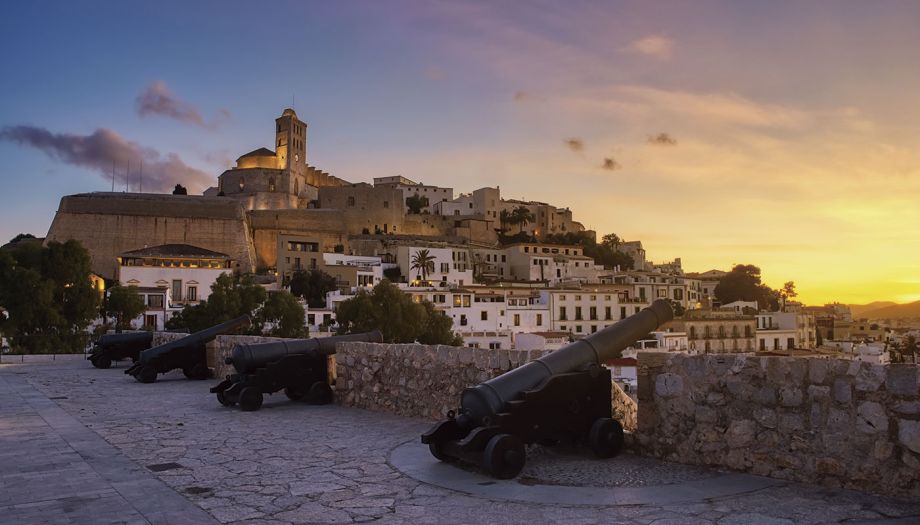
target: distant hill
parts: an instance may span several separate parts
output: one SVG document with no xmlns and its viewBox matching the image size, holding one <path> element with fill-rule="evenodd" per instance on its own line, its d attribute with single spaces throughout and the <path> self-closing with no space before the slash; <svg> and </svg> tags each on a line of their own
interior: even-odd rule
<svg viewBox="0 0 920 525">
<path fill-rule="evenodd" d="M 874 302 L 862 305 L 856 304 L 851 304 L 847 305 L 850 309 L 853 317 L 863 317 L 863 313 L 879 309 L 898 305 L 898 303 L 887 301 L 876 301 Z"/>
<path fill-rule="evenodd" d="M 897 304 L 863 312 L 859 317 L 874 319 L 916 318 L 920 318 L 920 301 L 904 304 Z"/>
</svg>

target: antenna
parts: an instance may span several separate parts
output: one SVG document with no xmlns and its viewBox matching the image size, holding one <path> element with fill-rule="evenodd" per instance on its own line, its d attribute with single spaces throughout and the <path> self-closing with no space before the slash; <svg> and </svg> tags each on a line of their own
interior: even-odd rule
<svg viewBox="0 0 920 525">
<path fill-rule="evenodd" d="M 111 191 L 114 192 L 115 182 L 115 161 L 113 158 L 112 163 L 112 187 Z"/>
<path fill-rule="evenodd" d="M 143 181 L 143 162 L 141 158 L 140 162 L 139 185 L 139 193 L 143 193 L 143 185 L 142 187 Z"/>
<path fill-rule="evenodd" d="M 296 109 L 295 106 L 295 94 L 292 93 L 292 109 Z"/>
<path fill-rule="evenodd" d="M 128 160 L 126 166 L 126 181 L 125 192 L 127 193 L 129 190 L 129 183 L 130 171 L 129 173 L 130 167 L 130 160 Z"/>
</svg>

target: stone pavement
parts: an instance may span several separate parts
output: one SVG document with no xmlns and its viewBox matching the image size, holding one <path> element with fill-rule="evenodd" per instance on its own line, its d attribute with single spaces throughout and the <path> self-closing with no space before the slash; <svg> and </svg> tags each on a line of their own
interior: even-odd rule
<svg viewBox="0 0 920 525">
<path fill-rule="evenodd" d="M 853 492 L 680 466 L 627 456 L 583 466 L 573 457 L 544 461 L 536 451 L 529 474 L 517 480 L 499 482 L 433 462 L 421 445 L 413 446 L 430 422 L 335 406 L 311 406 L 289 402 L 282 394 L 268 397 L 261 411 L 248 413 L 220 406 L 207 390 L 215 381 L 187 381 L 179 373 L 165 376 L 146 386 L 121 373 L 125 366 L 99 371 L 80 359 L 60 357 L 52 362 L 0 363 L 0 523 L 347 523 L 373 521 L 380 523 L 533 523 L 714 524 L 920 523 L 920 503 L 898 501 Z M 554 462 L 570 466 L 552 472 Z"/>
</svg>

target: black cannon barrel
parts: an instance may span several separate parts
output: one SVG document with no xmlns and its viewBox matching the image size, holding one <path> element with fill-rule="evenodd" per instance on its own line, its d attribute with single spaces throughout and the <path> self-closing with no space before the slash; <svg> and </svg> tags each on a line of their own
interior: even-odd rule
<svg viewBox="0 0 920 525">
<path fill-rule="evenodd" d="M 232 364 L 239 373 L 246 373 L 272 362 L 277 361 L 289 355 L 302 355 L 312 353 L 319 355 L 330 355 L 335 353 L 335 345 L 339 342 L 383 342 L 382 333 L 378 330 L 369 332 L 318 338 L 300 339 L 254 344 L 240 344 L 234 347 L 230 357 L 225 359 L 226 364 Z"/>
<path fill-rule="evenodd" d="M 241 327 L 249 325 L 250 319 L 248 315 L 244 315 L 239 317 L 194 333 L 175 341 L 169 342 L 153 348 L 141 352 L 140 357 L 140 363 L 146 364 L 155 359 L 173 350 L 201 345 L 203 345 L 220 335 Z"/>
<path fill-rule="evenodd" d="M 110 334 L 103 335 L 95 344 L 96 347 L 102 349 L 120 346 L 145 345 L 149 345 L 152 341 L 153 333 L 148 331 L 141 331 L 139 332 L 134 332 Z"/>
<path fill-rule="evenodd" d="M 640 312 L 549 354 L 481 384 L 464 390 L 461 399 L 461 406 L 470 423 L 480 425 L 482 418 L 493 415 L 501 411 L 505 403 L 518 397 L 522 392 L 535 388 L 553 375 L 576 371 L 591 365 L 602 365 L 606 360 L 620 356 L 623 350 L 639 339 L 673 318 L 673 310 L 669 301 L 660 299 Z"/>
</svg>

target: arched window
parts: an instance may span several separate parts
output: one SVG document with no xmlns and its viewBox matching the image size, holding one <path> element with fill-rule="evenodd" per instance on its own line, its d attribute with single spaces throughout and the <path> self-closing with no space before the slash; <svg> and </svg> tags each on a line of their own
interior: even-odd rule
<svg viewBox="0 0 920 525">
<path fill-rule="evenodd" d="M 691 326 L 690 329 L 690 339 L 696 339 L 696 328 L 695 326 Z"/>
<path fill-rule="evenodd" d="M 241 176 L 239 180 L 239 187 L 240 191 L 243 191 L 245 186 L 245 181 L 244 177 Z"/>
<path fill-rule="evenodd" d="M 275 190 L 275 181 L 274 177 L 270 177 L 268 181 L 268 191 L 270 192 L 274 192 Z"/>
</svg>

